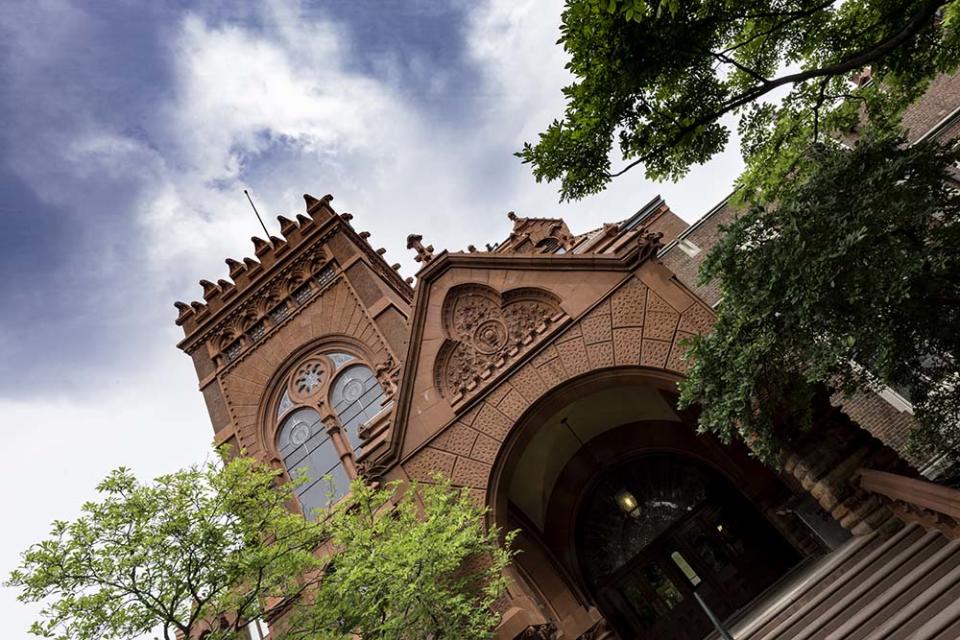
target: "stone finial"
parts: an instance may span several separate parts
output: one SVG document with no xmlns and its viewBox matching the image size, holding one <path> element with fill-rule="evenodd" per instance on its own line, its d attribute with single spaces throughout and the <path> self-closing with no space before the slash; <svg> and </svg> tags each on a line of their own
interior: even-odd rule
<svg viewBox="0 0 960 640">
<path fill-rule="evenodd" d="M 415 250 L 417 254 L 415 258 L 417 262 L 421 262 L 425 265 L 429 264 L 433 258 L 434 247 L 431 245 L 424 246 L 422 242 L 422 236 L 418 234 L 410 234 L 407 239 L 407 248 Z"/>
<path fill-rule="evenodd" d="M 395 263 L 391 265 L 391 268 L 396 271 L 399 271 L 401 267 L 401 264 L 399 263 Z"/>
<path fill-rule="evenodd" d="M 354 216 L 350 213 L 341 213 L 341 219 L 348 224 L 352 221 Z"/>
<path fill-rule="evenodd" d="M 202 288 L 203 292 L 203 296 L 205 300 L 208 300 L 215 295 L 220 292 L 220 288 L 215 284 L 205 279 L 203 279 L 198 282 Z"/>
<path fill-rule="evenodd" d="M 238 275 L 246 270 L 246 266 L 242 263 L 234 259 L 230 258 L 226 258 L 225 262 L 229 270 L 229 274 L 231 278 L 236 278 Z"/>
<path fill-rule="evenodd" d="M 495 245 L 488 243 L 486 243 L 486 249 L 489 253 L 489 251 L 493 251 L 496 247 Z"/>
<path fill-rule="evenodd" d="M 382 256 L 386 253 L 386 249 L 383 247 L 376 249 L 376 253 L 381 256 Z"/>
<path fill-rule="evenodd" d="M 514 222 L 518 222 L 518 217 L 514 211 L 509 211 L 507 214 L 508 219 L 509 219 Z"/>
<path fill-rule="evenodd" d="M 324 195 L 322 198 L 318 199 L 309 194 L 302 194 L 306 204 L 306 209 L 309 214 L 312 210 L 321 205 L 328 205 L 333 200 L 333 196 L 329 194 Z"/>
<path fill-rule="evenodd" d="M 414 282 L 414 278 L 412 277 L 407 277 L 405 280 L 405 281 L 408 285 L 412 285 Z"/>
<path fill-rule="evenodd" d="M 297 223 L 290 219 L 289 219 L 282 215 L 278 215 L 277 219 L 280 225 L 281 234 L 286 237 L 290 236 L 291 233 L 298 229 Z"/>
<path fill-rule="evenodd" d="M 363 231 L 358 234 L 361 239 L 368 240 L 371 235 L 372 234 L 368 231 Z"/>
<path fill-rule="evenodd" d="M 476 253 L 477 249 L 475 245 L 471 244 L 467 246 L 467 249 L 469 253 Z"/>
<path fill-rule="evenodd" d="M 251 240 L 254 246 L 255 254 L 259 257 L 271 249 L 271 245 L 266 241 L 256 236 L 252 236 Z"/>
</svg>

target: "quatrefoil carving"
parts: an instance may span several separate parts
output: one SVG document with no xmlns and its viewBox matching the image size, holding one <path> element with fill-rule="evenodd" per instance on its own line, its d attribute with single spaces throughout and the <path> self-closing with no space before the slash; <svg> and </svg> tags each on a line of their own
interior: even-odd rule
<svg viewBox="0 0 960 640">
<path fill-rule="evenodd" d="M 564 316 L 559 299 L 554 294 L 538 288 L 528 287 L 510 290 L 502 294 L 489 286 L 478 284 L 463 284 L 452 288 L 446 295 L 441 312 L 444 331 L 447 337 L 438 353 L 434 373 L 436 387 L 452 402 L 457 402 L 477 388 L 494 373 L 531 346 L 552 326 Z"/>
</svg>

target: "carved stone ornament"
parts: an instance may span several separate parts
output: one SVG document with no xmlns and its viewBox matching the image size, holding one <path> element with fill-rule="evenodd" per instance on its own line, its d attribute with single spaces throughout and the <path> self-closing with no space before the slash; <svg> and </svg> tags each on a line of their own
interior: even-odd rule
<svg viewBox="0 0 960 640">
<path fill-rule="evenodd" d="M 470 393 L 495 372 L 535 343 L 542 334 L 564 317 L 557 297 L 541 289 L 527 288 L 511 290 L 502 295 L 488 286 L 479 284 L 468 284 L 455 287 L 449 291 L 442 307 L 442 321 L 447 338 L 441 347 L 435 366 L 435 385 L 454 404 Z"/>
</svg>

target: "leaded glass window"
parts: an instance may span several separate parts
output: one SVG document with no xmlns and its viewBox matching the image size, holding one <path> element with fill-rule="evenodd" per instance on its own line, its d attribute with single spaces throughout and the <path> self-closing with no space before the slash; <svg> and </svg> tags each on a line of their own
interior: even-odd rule
<svg viewBox="0 0 960 640">
<path fill-rule="evenodd" d="M 349 489 L 349 482 L 340 457 L 317 411 L 307 406 L 292 412 L 283 422 L 279 430 L 277 446 L 288 473 L 295 478 L 301 474 L 305 475 L 305 481 L 296 487 L 295 492 L 307 517 L 312 519 L 315 511 L 329 506 L 330 502 L 343 495 Z"/>
<path fill-rule="evenodd" d="M 360 440 L 357 431 L 379 413 L 384 407 L 384 391 L 370 368 L 364 365 L 357 364 L 345 368 L 335 380 L 331 392 L 331 405 L 342 423 L 352 447 L 359 448 Z"/>
</svg>

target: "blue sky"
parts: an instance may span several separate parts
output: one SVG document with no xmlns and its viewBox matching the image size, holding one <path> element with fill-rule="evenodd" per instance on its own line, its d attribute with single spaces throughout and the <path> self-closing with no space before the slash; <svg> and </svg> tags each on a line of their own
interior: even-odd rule
<svg viewBox="0 0 960 640">
<path fill-rule="evenodd" d="M 511 154 L 561 113 L 565 55 L 555 44 L 562 3 L 542 0 L 433 1 L 363 0 L 178 3 L 134 1 L 8 0 L 0 8 L 0 297 L 0 424 L 8 445 L 0 479 L 8 525 L 0 532 L 0 572 L 7 573 L 24 547 L 44 534 L 51 519 L 72 516 L 108 469 L 123 464 L 148 477 L 205 458 L 211 433 L 189 360 L 173 347 L 179 338 L 172 301 L 199 298 L 198 279 L 226 277 L 223 259 L 253 254 L 249 239 L 259 229 L 241 193 L 249 188 L 275 234 L 275 215 L 301 212 L 303 192 L 335 194 L 334 206 L 355 213 L 355 223 L 412 276 L 415 264 L 403 241 L 414 231 L 440 249 L 497 241 L 510 230 L 506 214 L 563 216 L 576 232 L 626 217 L 659 192 L 680 216 L 694 221 L 727 193 L 741 165 L 734 149 L 675 184 L 651 184 L 639 173 L 628 173 L 602 195 L 560 206 L 554 185 L 539 185 Z M 0 609 L 6 637 L 24 637 L 31 611 L 15 603 L 10 589 L 0 589 Z"/>
</svg>

